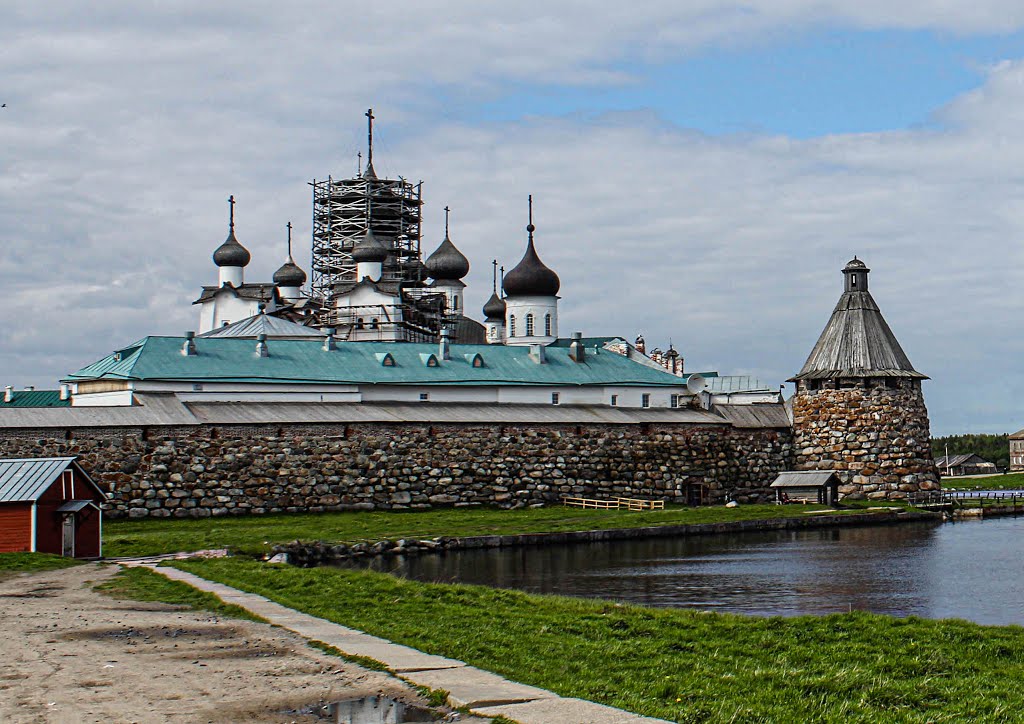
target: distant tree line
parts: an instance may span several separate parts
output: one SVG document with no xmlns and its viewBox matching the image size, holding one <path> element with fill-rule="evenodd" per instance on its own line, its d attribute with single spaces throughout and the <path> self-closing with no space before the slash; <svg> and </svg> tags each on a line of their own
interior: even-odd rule
<svg viewBox="0 0 1024 724">
<path fill-rule="evenodd" d="M 931 439 L 932 452 L 936 459 L 945 455 L 948 446 L 949 455 L 972 453 L 976 454 L 1002 468 L 1009 466 L 1009 443 L 1007 434 L 965 434 L 942 437 L 935 437 Z"/>
</svg>

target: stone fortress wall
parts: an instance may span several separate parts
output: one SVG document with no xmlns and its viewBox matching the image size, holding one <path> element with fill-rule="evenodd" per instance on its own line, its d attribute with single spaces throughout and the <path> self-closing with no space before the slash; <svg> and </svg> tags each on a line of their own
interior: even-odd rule
<svg viewBox="0 0 1024 724">
<path fill-rule="evenodd" d="M 940 487 L 930 445 L 929 423 L 919 379 L 861 379 L 847 384 L 830 380 L 815 389 L 806 382 L 799 382 L 797 393 L 793 399 L 795 470 L 836 470 L 843 482 L 838 492 L 849 499 L 905 499 L 910 492 L 936 490 Z"/>
<path fill-rule="evenodd" d="M 422 508 L 437 506 L 497 505 L 504 507 L 557 503 L 564 495 L 608 498 L 619 495 L 687 503 L 692 484 L 706 484 L 704 502 L 755 502 L 773 499 L 767 488 L 779 472 L 792 467 L 792 431 L 785 428 L 738 428 L 727 424 L 655 423 L 636 425 L 467 424 L 435 425 L 421 423 L 293 424 L 278 425 L 211 425 L 172 427 L 85 427 L 69 429 L 0 429 L 0 457 L 81 456 L 81 462 L 110 497 L 107 517 L 201 517 L 282 512 Z"/>
</svg>

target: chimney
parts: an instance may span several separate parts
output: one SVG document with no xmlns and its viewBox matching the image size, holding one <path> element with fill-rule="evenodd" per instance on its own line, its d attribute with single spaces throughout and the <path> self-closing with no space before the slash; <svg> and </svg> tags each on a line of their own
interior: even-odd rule
<svg viewBox="0 0 1024 724">
<path fill-rule="evenodd" d="M 4 399 L 3 397 L 5 403 L 11 403 L 13 400 L 13 395 L 14 389 L 12 385 L 6 385 L 4 389 Z"/>
<path fill-rule="evenodd" d="M 536 364 L 544 364 L 546 361 L 545 345 L 541 344 L 529 344 L 529 356 Z"/>
<path fill-rule="evenodd" d="M 446 327 L 441 329 L 440 336 L 438 360 L 451 360 L 450 349 L 450 330 Z"/>
<path fill-rule="evenodd" d="M 59 388 L 60 392 L 60 397 L 58 398 L 62 401 L 65 401 L 69 399 L 70 395 L 70 386 L 66 383 L 61 383 Z"/>
<path fill-rule="evenodd" d="M 24 391 L 30 392 L 35 391 L 35 387 L 33 386 L 26 386 L 25 388 L 24 386 Z"/>
<path fill-rule="evenodd" d="M 269 350 L 266 341 L 268 336 L 264 333 L 262 333 L 257 336 L 256 353 L 257 357 L 269 357 Z"/>
<path fill-rule="evenodd" d="M 194 341 L 195 337 L 195 331 L 187 331 L 185 334 L 185 341 L 183 344 L 181 352 L 183 356 L 197 356 L 197 349 Z"/>
<path fill-rule="evenodd" d="M 323 346 L 323 351 L 331 351 L 336 349 L 335 328 L 325 328 L 325 338 Z"/>
<path fill-rule="evenodd" d="M 585 350 L 582 341 L 582 332 L 574 332 L 572 336 L 572 341 L 569 348 L 569 357 L 577 363 L 583 363 L 585 360 Z"/>
</svg>

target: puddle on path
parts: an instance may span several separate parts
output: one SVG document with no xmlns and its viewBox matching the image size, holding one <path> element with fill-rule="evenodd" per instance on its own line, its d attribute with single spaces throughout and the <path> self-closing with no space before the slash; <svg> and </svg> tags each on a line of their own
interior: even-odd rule
<svg viewBox="0 0 1024 724">
<path fill-rule="evenodd" d="M 429 709 L 408 705 L 386 696 L 369 696 L 362 698 L 338 701 L 324 706 L 311 707 L 306 710 L 291 713 L 315 714 L 321 719 L 336 724 L 413 724 L 435 722 L 436 718 Z"/>
</svg>

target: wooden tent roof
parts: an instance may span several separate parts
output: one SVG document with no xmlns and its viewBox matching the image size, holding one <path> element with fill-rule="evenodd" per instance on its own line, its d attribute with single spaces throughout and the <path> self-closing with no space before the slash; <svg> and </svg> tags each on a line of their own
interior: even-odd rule
<svg viewBox="0 0 1024 724">
<path fill-rule="evenodd" d="M 833 311 L 830 319 L 800 372 L 790 380 L 878 377 L 899 377 L 928 379 L 926 375 L 915 370 L 882 315 L 870 292 L 865 290 L 844 291 Z"/>
</svg>

